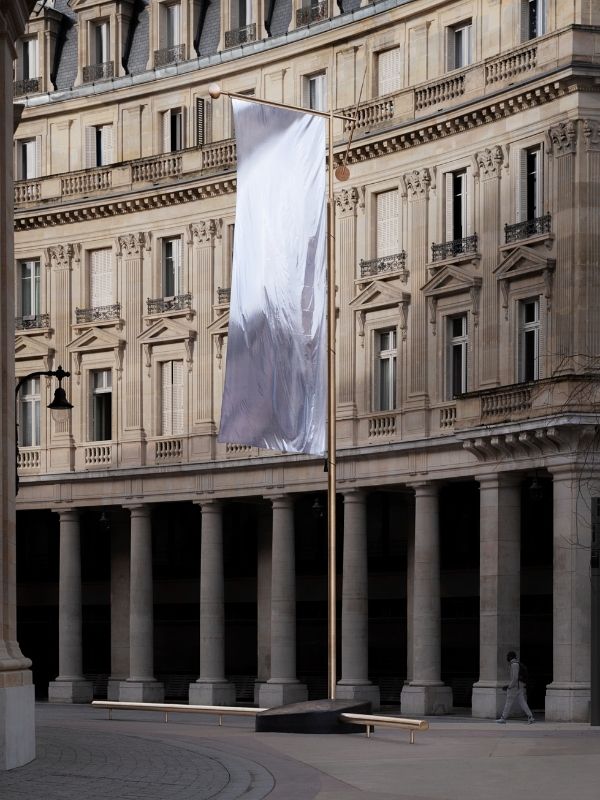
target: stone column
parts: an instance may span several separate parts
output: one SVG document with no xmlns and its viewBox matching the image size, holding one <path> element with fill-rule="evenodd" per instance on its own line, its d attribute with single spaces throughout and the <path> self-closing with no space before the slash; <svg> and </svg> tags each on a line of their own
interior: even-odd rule
<svg viewBox="0 0 600 800">
<path fill-rule="evenodd" d="M 272 707 L 307 700 L 307 689 L 305 685 L 300 684 L 296 676 L 296 597 L 293 501 L 287 494 L 270 497 L 273 510 L 272 539 L 271 616 L 271 671 L 269 680 L 259 689 L 259 702 L 262 707 Z"/>
<path fill-rule="evenodd" d="M 260 686 L 266 683 L 270 675 L 270 642 L 271 620 L 271 556 L 272 522 L 270 510 L 265 505 L 259 509 L 257 528 L 257 679 L 255 685 L 254 697 L 255 703 L 259 704 Z"/>
<path fill-rule="evenodd" d="M 200 675 L 196 682 L 189 685 L 189 704 L 208 705 L 232 705 L 235 701 L 235 687 L 225 679 L 225 632 L 222 509 L 220 501 L 207 500 L 201 502 L 202 519 L 201 538 L 200 587 Z"/>
<path fill-rule="evenodd" d="M 589 721 L 590 705 L 590 646 L 591 612 L 590 563 L 591 535 L 590 486 L 576 464 L 551 469 L 553 480 L 553 679 L 547 687 L 545 706 L 546 720 Z"/>
<path fill-rule="evenodd" d="M 480 491 L 480 666 L 479 681 L 473 685 L 472 712 L 473 717 L 497 718 L 502 711 L 506 697 L 501 687 L 507 683 L 507 670 L 506 653 L 510 650 L 520 651 L 520 484 L 518 479 L 494 474 L 479 477 Z"/>
<path fill-rule="evenodd" d="M 110 529 L 111 561 L 110 614 L 111 622 L 111 672 L 108 684 L 107 699 L 112 700 L 118 700 L 120 695 L 120 684 L 127 679 L 129 672 L 130 655 L 129 650 L 130 585 L 130 569 L 129 532 L 120 520 Z"/>
<path fill-rule="evenodd" d="M 129 679 L 120 683 L 119 694 L 120 701 L 143 702 L 162 702 L 164 695 L 164 686 L 154 678 L 154 631 L 151 516 L 149 505 L 129 506 L 131 531 L 130 558 L 130 611 L 129 624 L 130 642 Z"/>
<path fill-rule="evenodd" d="M 49 684 L 49 702 L 87 703 L 92 700 L 92 682 L 84 680 L 82 666 L 82 595 L 79 517 L 77 510 L 58 511 L 60 519 L 59 572 L 59 676 Z"/>
<path fill-rule="evenodd" d="M 336 694 L 339 699 L 353 699 L 371 702 L 373 709 L 378 709 L 380 700 L 379 688 L 371 683 L 368 676 L 368 575 L 367 552 L 367 514 L 365 493 L 358 490 L 343 491 L 344 505 L 343 569 L 341 644 L 341 679 L 338 683 Z"/>
<path fill-rule="evenodd" d="M 409 684 L 403 687 L 401 697 L 402 713 L 409 716 L 446 714 L 452 706 L 452 690 L 441 682 L 441 634 L 439 524 L 438 489 L 434 483 L 425 482 L 413 485 L 415 493 L 415 519 L 412 634 L 413 676 Z"/>
</svg>

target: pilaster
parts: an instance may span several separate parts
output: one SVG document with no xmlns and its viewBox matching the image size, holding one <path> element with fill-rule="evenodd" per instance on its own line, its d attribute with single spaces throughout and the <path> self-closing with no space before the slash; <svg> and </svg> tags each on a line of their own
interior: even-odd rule
<svg viewBox="0 0 600 800">
<path fill-rule="evenodd" d="M 576 342 L 575 351 L 578 355 L 579 362 L 597 371 L 597 355 L 600 351 L 600 317 L 597 313 L 600 303 L 600 274 L 598 270 L 600 259 L 600 120 L 583 120 L 584 147 L 579 149 L 579 180 L 580 192 L 577 223 L 578 227 L 576 263 L 580 279 L 577 289 L 575 317 L 577 321 Z"/>
</svg>

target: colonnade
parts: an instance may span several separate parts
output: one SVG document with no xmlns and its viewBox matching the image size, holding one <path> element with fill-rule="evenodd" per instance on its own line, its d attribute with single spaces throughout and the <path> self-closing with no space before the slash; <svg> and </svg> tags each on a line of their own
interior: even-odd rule
<svg viewBox="0 0 600 800">
<path fill-rule="evenodd" d="M 550 719 L 587 720 L 590 691 L 590 595 L 588 574 L 590 531 L 580 476 L 573 468 L 554 469 L 553 514 L 553 679 L 546 691 L 546 715 Z M 495 718 L 504 700 L 501 688 L 506 682 L 506 651 L 520 649 L 520 477 L 495 473 L 476 476 L 480 490 L 480 677 L 473 687 L 472 715 Z M 273 706 L 307 699 L 307 689 L 296 676 L 296 592 L 294 498 L 289 493 L 266 497 L 258 522 L 257 583 L 258 635 L 256 701 L 262 706 Z M 441 640 L 439 482 L 422 481 L 408 486 L 414 498 L 414 531 L 409 532 L 407 576 L 408 608 L 406 681 L 401 693 L 401 712 L 410 715 L 445 714 L 452 707 L 452 690 L 441 681 Z M 108 696 L 121 700 L 160 701 L 164 690 L 153 674 L 153 589 L 150 505 L 130 505 L 130 566 L 126 576 L 124 542 L 112 544 L 112 620 L 112 671 Z M 370 700 L 375 708 L 379 705 L 379 688 L 369 681 L 368 634 L 367 491 L 359 488 L 343 490 L 343 558 L 341 604 L 341 658 L 337 697 Z M 205 704 L 232 704 L 236 691 L 225 675 L 225 635 L 223 545 L 223 500 L 198 500 L 201 511 L 199 678 L 189 686 L 189 702 Z M 80 538 L 78 510 L 60 510 L 59 676 L 49 686 L 49 700 L 56 702 L 85 702 L 91 698 L 91 686 L 82 675 Z"/>
</svg>

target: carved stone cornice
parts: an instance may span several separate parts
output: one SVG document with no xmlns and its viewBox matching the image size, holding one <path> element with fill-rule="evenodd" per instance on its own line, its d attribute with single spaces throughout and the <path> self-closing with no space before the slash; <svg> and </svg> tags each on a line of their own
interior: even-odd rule
<svg viewBox="0 0 600 800">
<path fill-rule="evenodd" d="M 141 258 L 144 249 L 150 250 L 152 234 L 148 233 L 139 232 L 135 233 L 126 234 L 117 238 L 117 253 L 123 257 L 132 258 Z"/>
<path fill-rule="evenodd" d="M 548 139 L 550 146 L 550 150 L 555 157 L 559 157 L 565 155 L 575 153 L 577 144 L 577 122 L 571 121 L 558 123 L 550 128 L 548 132 Z"/>
<path fill-rule="evenodd" d="M 589 151 L 600 151 L 600 120 L 583 120 L 583 132 L 585 140 L 586 150 Z"/>
<path fill-rule="evenodd" d="M 221 218 L 215 219 L 202 220 L 197 223 L 190 223 L 188 226 L 188 244 L 192 245 L 201 246 L 211 244 L 215 238 L 221 238 L 223 222 Z"/>
<path fill-rule="evenodd" d="M 59 270 L 70 269 L 72 261 L 79 261 L 81 244 L 61 244 L 49 247 L 45 250 L 46 260 L 46 266 L 49 268 L 53 267 Z"/>
<path fill-rule="evenodd" d="M 407 195 L 412 198 L 421 199 L 426 197 L 431 184 L 431 174 L 428 168 L 414 170 L 403 175 L 403 180 L 406 190 Z"/>
<path fill-rule="evenodd" d="M 335 195 L 335 202 L 339 213 L 345 214 L 354 213 L 358 205 L 360 199 L 360 195 L 358 189 L 352 186 L 351 188 L 342 190 Z"/>
<path fill-rule="evenodd" d="M 501 169 L 504 159 L 502 148 L 498 145 L 490 147 L 476 153 L 475 157 L 480 177 L 484 179 L 500 177 Z"/>
</svg>

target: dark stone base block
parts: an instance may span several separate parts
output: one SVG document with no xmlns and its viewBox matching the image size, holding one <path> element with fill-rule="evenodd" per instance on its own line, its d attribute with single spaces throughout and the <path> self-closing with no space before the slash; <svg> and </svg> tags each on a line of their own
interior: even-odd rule
<svg viewBox="0 0 600 800">
<path fill-rule="evenodd" d="M 256 732 L 272 732 L 326 734 L 335 733 L 364 733 L 365 726 L 344 723 L 339 720 L 339 714 L 344 713 L 350 713 L 371 714 L 371 702 L 350 702 L 346 700 L 338 700 L 324 699 L 297 703 L 271 708 L 257 715 L 255 728 Z"/>
</svg>

